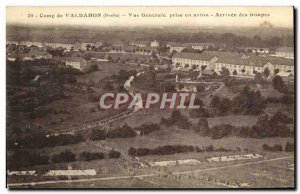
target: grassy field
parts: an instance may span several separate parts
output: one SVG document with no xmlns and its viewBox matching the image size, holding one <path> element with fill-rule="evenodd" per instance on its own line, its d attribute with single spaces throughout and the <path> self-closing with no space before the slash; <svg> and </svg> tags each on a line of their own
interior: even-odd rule
<svg viewBox="0 0 300 194">
<path fill-rule="evenodd" d="M 123 69 L 124 70 L 128 71 L 133 70 L 139 71 L 143 69 L 145 67 L 139 67 L 136 65 L 122 64 L 118 63 L 100 62 L 96 62 L 96 64 L 98 64 L 99 71 L 97 71 L 79 76 L 77 78 L 78 81 L 81 82 L 86 82 L 91 79 L 92 80 L 97 81 L 103 79 L 103 78 L 114 74 L 118 74 L 119 70 Z"/>
</svg>

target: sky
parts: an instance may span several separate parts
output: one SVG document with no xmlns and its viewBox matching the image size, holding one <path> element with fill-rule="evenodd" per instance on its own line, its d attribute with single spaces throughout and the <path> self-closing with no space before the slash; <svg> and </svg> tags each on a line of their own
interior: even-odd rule
<svg viewBox="0 0 300 194">
<path fill-rule="evenodd" d="M 293 28 L 293 7 L 289 6 L 290 7 L 37 7 L 16 7 L 8 6 L 6 9 L 6 18 L 7 24 L 36 25 L 72 25 L 83 26 L 87 25 L 102 26 L 172 26 L 176 25 L 181 26 L 190 26 L 194 27 L 201 26 L 209 26 L 214 27 L 219 26 L 258 27 L 264 22 L 272 24 L 272 26 L 277 27 Z M 95 15 L 92 17 L 81 17 L 82 15 L 91 13 Z M 107 13 L 110 17 L 104 17 Z M 150 15 L 148 14 L 157 14 L 156 16 Z M 71 17 L 75 15 L 80 17 Z M 61 18 L 56 14 L 60 14 Z M 166 17 L 158 17 L 163 15 Z"/>
</svg>

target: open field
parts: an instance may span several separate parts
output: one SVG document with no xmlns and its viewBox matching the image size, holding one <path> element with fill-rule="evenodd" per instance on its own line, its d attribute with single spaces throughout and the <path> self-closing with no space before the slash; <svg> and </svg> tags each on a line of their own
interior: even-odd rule
<svg viewBox="0 0 300 194">
<path fill-rule="evenodd" d="M 138 67 L 137 65 L 133 65 L 117 63 L 99 62 L 92 62 L 95 63 L 98 65 L 99 71 L 94 72 L 83 75 L 77 77 L 77 80 L 80 82 L 86 82 L 89 80 L 93 80 L 96 82 L 103 79 L 103 78 L 111 75 L 116 74 L 122 69 L 127 71 L 134 70 L 138 71 L 143 69 L 143 67 Z"/>
</svg>

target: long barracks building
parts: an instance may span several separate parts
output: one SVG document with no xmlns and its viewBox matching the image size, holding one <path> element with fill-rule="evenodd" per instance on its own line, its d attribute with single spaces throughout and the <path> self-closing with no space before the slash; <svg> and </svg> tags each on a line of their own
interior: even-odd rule
<svg viewBox="0 0 300 194">
<path fill-rule="evenodd" d="M 252 54 L 248 55 L 239 53 L 219 52 L 188 53 L 184 53 L 180 52 L 175 54 L 172 58 L 172 62 L 174 66 L 178 69 L 183 68 L 189 68 L 199 70 L 201 70 L 201 66 L 205 66 L 211 70 L 215 71 L 219 75 L 223 68 L 227 68 L 231 75 L 254 76 L 258 72 L 262 73 L 265 69 L 269 69 L 271 75 L 275 75 L 275 69 L 278 69 L 282 73 L 289 73 L 294 75 L 294 60 L 285 58 L 268 56 L 259 56 Z"/>
</svg>

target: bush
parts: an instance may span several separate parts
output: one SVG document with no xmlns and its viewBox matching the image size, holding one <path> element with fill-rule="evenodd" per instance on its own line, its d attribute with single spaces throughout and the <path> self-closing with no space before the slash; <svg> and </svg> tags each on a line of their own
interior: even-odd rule
<svg viewBox="0 0 300 194">
<path fill-rule="evenodd" d="M 61 134 L 57 136 L 52 135 L 52 136 L 47 137 L 43 134 L 38 134 L 40 135 L 36 135 L 26 136 L 17 140 L 19 146 L 22 146 L 26 148 L 36 148 L 51 147 L 63 145 L 74 144 L 84 141 L 85 139 L 80 135 Z"/>
<path fill-rule="evenodd" d="M 72 152 L 68 150 L 66 150 L 60 153 L 61 154 L 56 154 L 52 156 L 52 161 L 56 163 L 68 162 L 72 162 L 76 161 L 75 154 Z"/>
<path fill-rule="evenodd" d="M 226 124 L 222 124 L 224 125 L 218 125 L 213 127 L 210 132 L 211 134 L 212 139 L 218 139 L 229 136 L 232 134 L 235 129 L 233 126 Z"/>
<path fill-rule="evenodd" d="M 103 130 L 98 130 L 94 129 L 90 131 L 88 135 L 88 138 L 94 141 L 97 140 L 104 140 L 106 137 L 105 131 Z"/>
<path fill-rule="evenodd" d="M 287 86 L 285 85 L 283 80 L 280 76 L 276 75 L 273 79 L 272 82 L 274 90 L 275 89 L 280 92 L 285 93 L 287 92 Z"/>
<path fill-rule="evenodd" d="M 107 135 L 105 136 L 108 138 L 127 138 L 134 137 L 136 136 L 136 132 L 131 127 L 126 124 L 121 127 L 117 128 L 113 130 L 108 131 Z"/>
<path fill-rule="evenodd" d="M 182 115 L 180 111 L 178 110 L 174 110 L 171 115 L 170 118 L 162 118 L 160 122 L 160 124 L 163 124 L 167 126 L 171 126 L 175 125 L 180 128 L 184 129 L 188 129 L 188 128 L 192 127 L 192 123 L 190 122 L 186 116 Z"/>
<path fill-rule="evenodd" d="M 130 147 L 128 151 L 128 155 L 132 156 L 136 156 L 136 154 L 137 150 L 135 148 L 131 147 Z"/>
<path fill-rule="evenodd" d="M 283 151 L 282 145 L 278 144 L 273 145 L 275 146 L 270 146 L 267 144 L 263 144 L 263 150 L 266 151 L 276 152 L 277 151 Z"/>
<path fill-rule="evenodd" d="M 197 92 L 204 92 L 205 90 L 205 86 L 203 85 L 197 85 Z"/>
<path fill-rule="evenodd" d="M 231 100 L 228 98 L 222 98 L 217 96 L 213 96 L 212 100 L 211 98 L 210 106 L 215 114 L 220 115 L 225 115 L 231 113 L 236 113 L 234 114 L 240 113 L 246 115 L 257 115 L 262 113 L 264 108 L 265 108 L 265 101 L 260 92 L 258 91 L 253 91 L 248 87 L 246 85 L 240 93 Z"/>
<path fill-rule="evenodd" d="M 193 126 L 193 130 L 198 133 L 202 136 L 208 136 L 210 134 L 210 130 L 209 125 L 207 119 L 203 118 L 199 119 L 197 123 L 194 125 Z"/>
<path fill-rule="evenodd" d="M 103 159 L 105 158 L 105 154 L 101 152 L 97 153 L 86 152 L 82 152 L 80 155 L 80 159 L 84 161 L 89 161 L 94 160 Z"/>
<path fill-rule="evenodd" d="M 121 155 L 121 153 L 117 151 L 111 150 L 108 154 L 108 158 L 110 159 L 115 158 L 119 158 Z"/>
<path fill-rule="evenodd" d="M 180 153 L 194 152 L 194 148 L 193 146 L 181 145 L 167 145 L 163 146 L 160 146 L 153 149 L 145 148 L 140 148 L 134 149 L 136 148 L 131 148 L 128 150 L 128 154 L 131 156 L 138 156 L 157 155 L 169 155 L 173 154 Z"/>
</svg>

